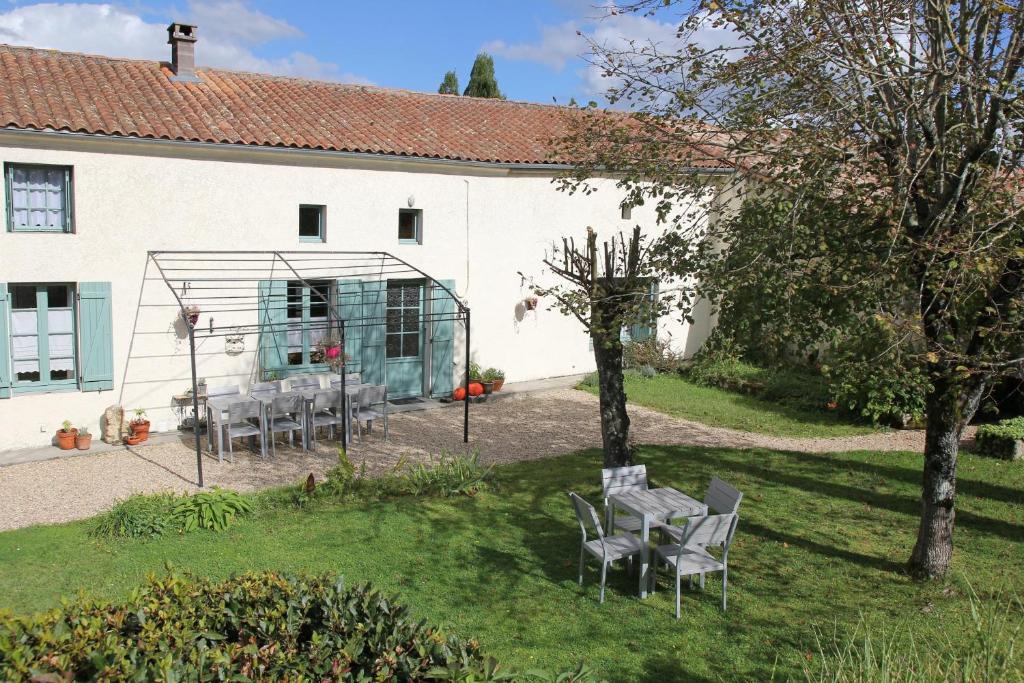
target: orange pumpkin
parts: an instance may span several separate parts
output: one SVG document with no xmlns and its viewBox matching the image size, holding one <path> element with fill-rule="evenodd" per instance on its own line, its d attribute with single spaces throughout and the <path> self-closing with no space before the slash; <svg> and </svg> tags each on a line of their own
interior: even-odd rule
<svg viewBox="0 0 1024 683">
<path fill-rule="evenodd" d="M 466 396 L 466 391 L 465 387 L 459 387 L 454 390 L 453 395 L 453 401 L 460 401 L 465 400 Z"/>
<path fill-rule="evenodd" d="M 481 382 L 470 382 L 469 387 L 469 395 L 472 397 L 481 396 L 484 392 L 484 388 Z"/>
</svg>

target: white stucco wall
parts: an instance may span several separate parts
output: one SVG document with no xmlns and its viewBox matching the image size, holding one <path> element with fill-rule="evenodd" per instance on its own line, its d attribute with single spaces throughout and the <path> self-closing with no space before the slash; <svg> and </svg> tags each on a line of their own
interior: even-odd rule
<svg viewBox="0 0 1024 683">
<path fill-rule="evenodd" d="M 174 329 L 173 300 L 157 277 L 146 256 L 148 250 L 202 249 L 307 250 L 384 250 L 403 258 L 437 279 L 452 279 L 472 310 L 472 357 L 483 365 L 504 368 L 509 382 L 588 372 L 594 365 L 583 328 L 542 299 L 539 310 L 517 315 L 517 305 L 530 291 L 519 271 L 546 281 L 542 258 L 562 235 L 582 236 L 589 224 L 603 237 L 638 224 L 654 230 L 653 211 L 637 207 L 628 221 L 620 219 L 619 194 L 609 180 L 597 194 L 572 196 L 557 190 L 548 174 L 504 169 L 388 161 L 370 161 L 293 152 L 264 153 L 234 149 L 26 135 L 0 132 L 0 161 L 73 165 L 75 234 L 0 233 L 0 283 L 111 281 L 114 310 L 114 391 L 23 394 L 0 400 L 0 450 L 46 444 L 64 418 L 97 432 L 102 410 L 111 404 L 146 408 L 155 429 L 173 429 L 177 423 L 169 398 L 190 386 L 187 342 Z M 243 381 L 254 374 L 256 337 L 249 337 L 243 355 L 227 356 L 222 338 L 207 340 L 200 349 L 199 372 L 211 385 Z M 304 244 L 298 240 L 298 205 L 326 205 L 326 244 Z M 425 216 L 423 245 L 398 245 L 397 214 L 412 195 Z M 707 321 L 699 320 L 694 330 L 676 320 L 662 320 L 658 329 L 681 350 L 691 351 L 707 332 Z M 217 327 L 229 323 L 227 316 L 217 316 Z M 208 325 L 208 315 L 202 315 L 198 327 Z"/>
</svg>

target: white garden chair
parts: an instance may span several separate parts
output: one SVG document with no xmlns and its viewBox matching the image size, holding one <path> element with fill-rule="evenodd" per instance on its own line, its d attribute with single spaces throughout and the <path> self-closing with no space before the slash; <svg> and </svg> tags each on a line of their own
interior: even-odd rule
<svg viewBox="0 0 1024 683">
<path fill-rule="evenodd" d="M 302 443 L 306 444 L 305 423 L 303 416 L 305 405 L 301 394 L 288 393 L 273 397 L 269 404 L 269 419 L 266 426 L 267 433 L 270 438 L 273 457 L 276 457 L 276 443 L 275 434 L 284 432 L 288 433 L 289 446 L 294 446 L 294 431 L 300 431 L 302 438 Z"/>
<path fill-rule="evenodd" d="M 647 474 L 645 465 L 630 466 L 602 469 L 602 485 L 606 518 L 606 525 L 613 530 L 619 529 L 633 533 L 639 533 L 642 528 L 642 520 L 635 516 L 622 512 L 615 512 L 609 500 L 611 495 L 632 491 L 647 490 L 648 486 Z M 650 528 L 662 527 L 662 522 L 655 520 L 650 523 Z"/>
<path fill-rule="evenodd" d="M 717 514 L 728 514 L 737 513 L 743 497 L 743 493 L 717 477 L 713 477 L 710 483 L 703 502 L 708 506 L 709 512 Z M 669 539 L 679 543 L 685 532 L 685 526 L 664 525 L 660 531 Z"/>
<path fill-rule="evenodd" d="M 384 438 L 386 442 L 389 435 L 387 401 L 387 387 L 382 385 L 360 387 L 357 399 L 357 408 L 355 412 L 355 419 L 358 436 L 362 439 L 361 423 L 366 421 L 367 433 L 371 433 L 373 421 L 378 420 L 383 422 Z"/>
<path fill-rule="evenodd" d="M 654 563 L 651 575 L 651 592 L 654 592 L 658 565 L 663 563 L 671 567 L 675 574 L 675 616 L 678 621 L 681 615 L 681 577 L 718 571 L 723 573 L 722 584 L 722 610 L 726 611 L 727 601 L 728 552 L 738 521 L 738 514 L 721 514 L 690 518 L 679 543 L 658 546 L 655 551 Z M 722 547 L 722 559 L 719 560 L 710 553 L 707 548 Z"/>
<path fill-rule="evenodd" d="M 261 456 L 265 456 L 266 452 L 264 436 L 265 432 L 265 420 L 263 406 L 259 401 L 247 399 L 228 404 L 228 421 L 224 429 L 227 437 L 229 457 L 233 464 L 233 438 L 247 438 L 252 441 L 256 436 L 260 437 Z M 253 423 L 254 418 L 258 423 Z"/>
<path fill-rule="evenodd" d="M 607 567 L 614 561 L 640 554 L 642 550 L 642 542 L 632 533 L 605 536 L 598 516 L 594 508 L 574 492 L 569 492 L 569 496 L 573 504 L 575 513 L 581 529 L 581 541 L 578 574 L 578 583 L 582 586 L 585 553 L 589 553 L 601 561 L 600 602 L 604 602 Z M 594 530 L 596 538 L 588 541 L 587 532 L 588 526 Z"/>
</svg>

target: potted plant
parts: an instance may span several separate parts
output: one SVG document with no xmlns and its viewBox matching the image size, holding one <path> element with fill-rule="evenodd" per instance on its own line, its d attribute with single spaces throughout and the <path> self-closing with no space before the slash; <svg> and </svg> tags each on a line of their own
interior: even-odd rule
<svg viewBox="0 0 1024 683">
<path fill-rule="evenodd" d="M 340 340 L 332 336 L 328 336 L 316 342 L 315 346 L 311 354 L 311 360 L 316 363 L 325 363 L 333 372 L 341 372 L 345 366 L 346 362 L 350 357 L 342 352 L 342 345 Z"/>
<path fill-rule="evenodd" d="M 63 450 L 70 450 L 74 448 L 78 430 L 74 428 L 69 420 L 66 420 L 62 423 L 62 427 L 56 432 L 58 447 Z"/>
<path fill-rule="evenodd" d="M 539 301 L 537 296 L 532 296 L 524 298 L 523 303 L 526 310 L 531 311 L 536 310 Z"/>
<path fill-rule="evenodd" d="M 182 316 L 187 321 L 190 326 L 194 327 L 198 321 L 200 313 L 201 312 L 199 307 L 194 305 L 189 305 L 183 309 Z"/>
<path fill-rule="evenodd" d="M 490 367 L 485 370 L 482 375 L 482 380 L 485 385 L 485 390 L 488 382 L 492 383 L 494 392 L 500 391 L 503 385 L 505 377 L 504 372 L 496 368 Z"/>
<path fill-rule="evenodd" d="M 129 445 L 134 445 L 147 440 L 149 435 L 150 423 L 146 416 L 145 410 L 141 408 L 134 409 L 134 416 L 130 423 L 131 432 L 131 437 L 129 437 Z"/>
<path fill-rule="evenodd" d="M 83 427 L 78 433 L 75 440 L 75 444 L 78 450 L 89 450 L 91 444 L 92 436 L 88 429 Z"/>
</svg>

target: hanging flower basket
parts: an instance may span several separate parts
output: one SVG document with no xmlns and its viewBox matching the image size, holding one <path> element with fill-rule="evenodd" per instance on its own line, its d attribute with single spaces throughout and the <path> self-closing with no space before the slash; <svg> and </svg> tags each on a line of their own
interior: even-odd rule
<svg viewBox="0 0 1024 683">
<path fill-rule="evenodd" d="M 340 341 L 335 338 L 330 337 L 319 340 L 316 344 L 310 356 L 315 362 L 327 364 L 333 371 L 338 372 L 344 368 L 347 359 L 345 354 L 343 353 Z"/>
<path fill-rule="evenodd" d="M 532 296 L 534 297 L 528 297 L 523 300 L 523 304 L 528 311 L 536 310 L 539 301 L 538 297 Z"/>
<path fill-rule="evenodd" d="M 190 326 L 194 327 L 197 323 L 201 312 L 199 307 L 192 305 L 193 306 L 188 306 L 183 309 L 182 314 L 183 319 L 187 321 Z"/>
</svg>

